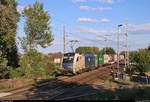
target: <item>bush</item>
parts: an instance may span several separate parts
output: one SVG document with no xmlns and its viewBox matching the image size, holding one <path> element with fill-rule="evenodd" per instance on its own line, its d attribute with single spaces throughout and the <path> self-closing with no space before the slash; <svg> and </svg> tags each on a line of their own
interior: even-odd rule
<svg viewBox="0 0 150 102">
<path fill-rule="evenodd" d="M 142 74 L 142 73 L 150 71 L 150 51 L 147 49 L 141 49 L 137 52 L 133 52 L 130 54 L 131 62 L 135 64 L 134 65 L 138 71 Z"/>
<path fill-rule="evenodd" d="M 55 70 L 51 75 L 51 76 L 56 77 L 63 75 L 64 75 L 61 71 L 57 70 Z"/>
<path fill-rule="evenodd" d="M 7 62 L 6 58 L 2 57 L 1 52 L 0 50 L 0 79 L 5 79 L 9 77 L 8 73 L 9 74 L 8 68 L 7 65 L 8 60 Z"/>
<path fill-rule="evenodd" d="M 9 70 L 9 77 L 12 79 L 20 79 L 23 75 L 24 74 L 20 72 L 22 71 L 18 71 L 21 69 L 19 68 L 15 68 L 17 69 L 11 68 Z"/>
<path fill-rule="evenodd" d="M 36 50 L 32 50 L 27 53 L 25 54 L 24 55 L 20 60 L 20 67 L 14 70 L 11 70 L 11 77 L 14 78 L 21 78 L 19 77 L 31 79 L 36 78 L 48 78 L 52 75 L 50 74 L 53 73 L 57 68 L 55 64 L 51 63 L 49 59 L 47 59 L 49 58 L 45 56 L 40 53 L 39 54 Z"/>
</svg>

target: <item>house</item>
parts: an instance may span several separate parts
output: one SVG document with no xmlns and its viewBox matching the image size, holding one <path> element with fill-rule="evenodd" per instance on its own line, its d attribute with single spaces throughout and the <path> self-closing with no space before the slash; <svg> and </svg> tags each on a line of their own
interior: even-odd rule
<svg viewBox="0 0 150 102">
<path fill-rule="evenodd" d="M 59 52 L 60 53 L 49 53 L 48 55 L 51 61 L 52 61 L 56 64 L 61 64 L 63 59 L 63 54 Z"/>
</svg>

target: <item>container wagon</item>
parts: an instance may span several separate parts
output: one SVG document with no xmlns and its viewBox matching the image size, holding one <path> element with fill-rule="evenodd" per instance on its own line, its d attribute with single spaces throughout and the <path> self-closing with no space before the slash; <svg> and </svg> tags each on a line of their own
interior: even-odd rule
<svg viewBox="0 0 150 102">
<path fill-rule="evenodd" d="M 101 52 L 97 55 L 95 55 L 91 53 L 80 54 L 78 53 L 68 53 L 64 54 L 62 65 L 60 69 L 65 73 L 69 73 L 76 74 L 81 73 L 85 71 L 89 71 L 94 69 L 98 67 L 105 66 L 113 63 L 114 61 L 114 55 L 110 55 L 104 54 Z"/>
<path fill-rule="evenodd" d="M 104 54 L 101 52 L 100 52 L 97 57 L 98 63 L 98 65 L 99 67 L 104 66 L 111 64 L 113 64 L 115 62 L 114 57 L 114 55 L 108 54 Z"/>
</svg>

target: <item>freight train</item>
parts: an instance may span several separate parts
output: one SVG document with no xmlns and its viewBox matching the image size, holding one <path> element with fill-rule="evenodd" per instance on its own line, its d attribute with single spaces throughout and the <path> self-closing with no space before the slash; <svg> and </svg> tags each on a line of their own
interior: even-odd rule
<svg viewBox="0 0 150 102">
<path fill-rule="evenodd" d="M 78 53 L 66 53 L 63 58 L 62 65 L 60 69 L 62 71 L 65 73 L 69 73 L 67 72 L 74 74 L 82 73 L 83 72 L 92 70 L 97 68 L 97 67 L 106 65 L 115 63 L 116 61 L 116 56 L 114 55 L 108 55 L 100 53 L 97 55 L 95 55 L 91 53 L 80 54 Z"/>
</svg>

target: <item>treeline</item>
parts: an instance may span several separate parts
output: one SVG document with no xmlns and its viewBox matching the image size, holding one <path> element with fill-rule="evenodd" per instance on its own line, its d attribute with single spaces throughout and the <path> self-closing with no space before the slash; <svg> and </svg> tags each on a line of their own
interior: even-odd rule
<svg viewBox="0 0 150 102">
<path fill-rule="evenodd" d="M 0 0 L 0 79 L 9 78 L 32 78 L 43 77 L 45 78 L 51 76 L 51 75 L 56 69 L 55 70 L 56 67 L 53 63 L 49 62 L 49 58 L 38 52 L 38 47 L 42 47 L 45 48 L 51 45 L 52 41 L 54 40 L 53 35 L 51 29 L 51 18 L 48 13 L 44 11 L 43 4 L 37 1 L 32 5 L 29 5 L 25 7 L 21 14 L 20 15 L 17 11 L 17 4 L 16 0 Z M 16 43 L 17 22 L 18 24 L 20 16 L 21 18 L 22 16 L 25 20 L 25 26 L 24 28 L 25 36 L 21 38 L 19 38 L 21 45 L 21 47 L 24 53 L 21 57 L 19 57 Z"/>
<path fill-rule="evenodd" d="M 130 64 L 127 70 L 129 70 L 127 71 L 131 73 L 130 74 L 137 72 L 138 72 L 142 75 L 145 75 L 145 73 L 150 72 L 150 45 L 148 48 L 142 49 L 137 50 L 139 51 L 134 51 L 130 52 Z"/>
<path fill-rule="evenodd" d="M 89 52 L 94 54 L 98 54 L 99 52 L 99 48 L 95 47 L 80 47 L 76 49 L 76 53 L 84 54 L 85 53 Z"/>
<path fill-rule="evenodd" d="M 76 53 L 85 54 L 83 53 L 88 53 L 89 52 L 97 55 L 98 53 L 99 55 L 99 51 L 100 52 L 104 54 L 116 54 L 115 50 L 111 47 L 107 47 L 100 50 L 98 47 L 86 47 L 82 46 L 84 47 L 80 47 L 76 49 Z"/>
</svg>

